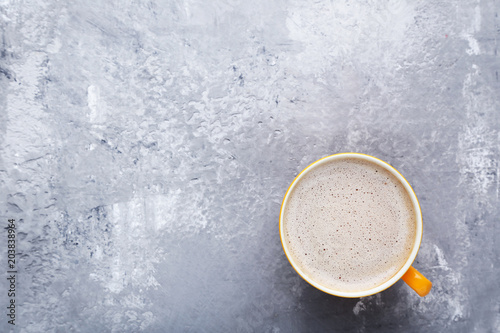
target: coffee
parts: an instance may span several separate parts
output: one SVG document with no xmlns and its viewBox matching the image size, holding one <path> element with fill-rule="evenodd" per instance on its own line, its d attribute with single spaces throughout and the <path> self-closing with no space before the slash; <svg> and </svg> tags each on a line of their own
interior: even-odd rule
<svg viewBox="0 0 500 333">
<path fill-rule="evenodd" d="M 329 289 L 346 292 L 354 292 L 368 290 L 376 287 L 391 279 L 404 265 L 409 257 L 415 242 L 417 225 L 417 218 L 411 199 L 402 183 L 390 172 L 377 164 L 361 159 L 349 157 L 341 159 L 337 159 L 315 165 L 291 189 L 283 215 L 284 241 L 291 257 L 300 270 L 316 282 Z"/>
</svg>

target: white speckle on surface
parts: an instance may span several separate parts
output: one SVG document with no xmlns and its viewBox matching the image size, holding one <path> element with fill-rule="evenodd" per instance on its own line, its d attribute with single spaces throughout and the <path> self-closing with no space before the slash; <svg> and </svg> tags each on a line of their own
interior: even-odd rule
<svg viewBox="0 0 500 333">
<path fill-rule="evenodd" d="M 480 47 L 478 42 L 473 35 L 480 31 L 481 27 L 481 13 L 480 0 L 477 0 L 477 4 L 474 8 L 473 19 L 469 27 L 466 31 L 462 32 L 461 37 L 468 42 L 470 48 L 465 51 L 469 55 L 480 55 Z"/>
<path fill-rule="evenodd" d="M 469 49 L 466 50 L 466 53 L 470 55 L 479 55 L 480 53 L 480 48 L 478 42 L 472 35 L 467 33 L 464 33 L 460 36 L 467 41 L 469 45 Z"/>
<path fill-rule="evenodd" d="M 361 300 L 357 302 L 353 309 L 353 313 L 356 315 L 359 315 L 360 312 L 364 310 L 365 310 L 366 306 L 364 305 L 363 300 Z"/>
<path fill-rule="evenodd" d="M 346 332 L 495 332 L 500 330 L 499 302 L 500 130 L 498 31 L 500 24 L 497 0 L 356 2 L 350 1 L 191 1 L 73 2 L 27 0 L 0 2 L 0 217 L 18 219 L 19 279 L 19 317 L 15 327 L 21 332 L 239 332 L 300 332 L 328 330 Z M 297 173 L 318 158 L 345 150 L 372 154 L 394 165 L 414 187 L 424 214 L 424 237 L 414 265 L 433 282 L 433 291 L 422 299 L 401 281 L 380 294 L 360 299 L 343 299 L 322 293 L 302 280 L 289 265 L 279 241 L 278 218 L 282 196 Z M 12 331 L 7 321 L 1 320 L 0 332 Z M 6 291 L 7 279 L 0 279 L 0 290 Z M 1 305 L 7 303 L 7 294 L 0 292 Z M 5 249 L 5 238 L 0 236 L 0 248 Z"/>
<path fill-rule="evenodd" d="M 459 142 L 460 154 L 456 156 L 461 167 L 461 181 L 467 182 L 471 190 L 478 194 L 487 194 L 489 189 L 496 184 L 498 176 L 495 171 L 497 170 L 497 161 L 492 158 L 498 149 L 498 144 L 496 131 L 484 116 L 487 111 L 485 108 L 494 109 L 492 92 L 488 90 L 481 91 L 478 86 L 478 82 L 481 78 L 481 72 L 478 65 L 472 64 L 470 72 L 466 74 L 462 88 L 462 96 L 465 102 L 465 112 L 469 121 L 464 125 L 463 130 L 459 135 Z M 484 104 L 481 100 L 485 100 Z"/>
<path fill-rule="evenodd" d="M 450 269 L 442 251 L 437 245 L 434 245 L 434 249 L 435 249 L 438 261 L 439 266 L 436 266 L 444 270 L 450 270 Z"/>
<path fill-rule="evenodd" d="M 57 38 L 55 38 L 51 43 L 47 45 L 47 52 L 52 53 L 58 53 L 62 46 L 61 41 Z"/>
<path fill-rule="evenodd" d="M 144 319 L 141 323 L 140 327 L 141 331 L 146 331 L 150 325 L 154 322 L 154 315 L 152 312 L 148 311 L 149 312 L 145 312 L 141 315 L 145 318 Z"/>
<path fill-rule="evenodd" d="M 101 122 L 104 120 L 99 112 L 98 106 L 99 100 L 99 88 L 93 85 L 90 85 L 87 90 L 87 103 L 90 110 L 89 119 L 91 123 Z"/>
<path fill-rule="evenodd" d="M 371 310 L 372 308 L 377 307 L 383 306 L 384 302 L 383 303 L 381 294 L 376 294 L 374 295 L 361 298 L 358 302 L 357 302 L 352 310 L 355 315 L 357 316 L 363 313 L 363 312 Z"/>
</svg>

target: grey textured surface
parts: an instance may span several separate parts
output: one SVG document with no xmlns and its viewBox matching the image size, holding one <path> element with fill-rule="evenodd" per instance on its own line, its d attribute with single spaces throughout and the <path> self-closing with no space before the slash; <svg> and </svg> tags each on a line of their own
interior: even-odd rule
<svg viewBox="0 0 500 333">
<path fill-rule="evenodd" d="M 323 1 L 106 1 L 4 1 L 0 2 L 1 51 L 0 57 L 0 204 L 2 225 L 10 218 L 18 219 L 19 259 L 16 332 L 496 332 L 500 331 L 499 234 L 500 94 L 498 44 L 500 24 L 498 0 L 464 1 Z M 424 238 L 415 266 L 435 283 L 430 295 L 422 299 L 401 282 L 377 295 L 361 299 L 340 299 L 320 292 L 303 281 L 288 264 L 279 241 L 278 218 L 281 199 L 294 176 L 315 159 L 345 150 L 367 153 L 388 161 L 406 176 L 419 196 L 424 216 Z M 0 332 L 12 330 L 5 315 L 7 279 L 0 279 Z M 0 237 L 1 273 L 6 274 L 6 232 Z"/>
</svg>

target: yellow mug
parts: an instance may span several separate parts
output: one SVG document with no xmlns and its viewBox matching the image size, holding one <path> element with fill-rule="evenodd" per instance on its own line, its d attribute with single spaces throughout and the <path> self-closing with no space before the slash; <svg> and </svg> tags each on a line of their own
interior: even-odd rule
<svg viewBox="0 0 500 333">
<path fill-rule="evenodd" d="M 307 282 L 318 289 L 329 294 L 341 297 L 354 298 L 369 296 L 382 291 L 390 287 L 400 279 L 402 279 L 414 290 L 422 297 L 428 294 L 432 287 L 432 283 L 419 272 L 411 266 L 416 257 L 421 243 L 423 230 L 422 215 L 420 205 L 414 192 L 407 180 L 393 167 L 387 163 L 379 159 L 369 155 L 357 153 L 341 153 L 325 157 L 311 164 L 302 171 L 293 181 L 289 187 L 285 195 L 281 206 L 280 217 L 280 236 L 282 245 L 285 253 L 290 263 L 297 273 Z M 381 284 L 371 289 L 360 291 L 349 291 L 333 290 L 315 281 L 314 277 L 306 275 L 294 260 L 284 240 L 285 236 L 283 221 L 284 212 L 291 192 L 300 179 L 316 166 L 338 159 L 343 159 L 346 158 L 355 158 L 370 162 L 383 168 L 391 173 L 403 185 L 411 200 L 416 216 L 416 234 L 412 250 L 405 263 L 399 271 L 388 280 Z"/>
</svg>

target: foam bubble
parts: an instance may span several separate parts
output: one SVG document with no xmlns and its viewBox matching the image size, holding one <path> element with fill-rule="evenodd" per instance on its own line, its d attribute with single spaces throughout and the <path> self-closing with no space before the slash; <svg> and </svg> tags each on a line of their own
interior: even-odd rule
<svg viewBox="0 0 500 333">
<path fill-rule="evenodd" d="M 361 291 L 370 289 L 382 284 L 396 274 L 406 261 L 410 254 L 415 240 L 416 230 L 416 217 L 410 198 L 402 184 L 390 172 L 375 164 L 355 158 L 345 158 L 316 166 L 301 179 L 290 193 L 284 214 L 283 221 L 286 237 L 285 242 L 294 261 L 300 269 L 318 283 L 333 290 L 350 291 Z"/>
</svg>

